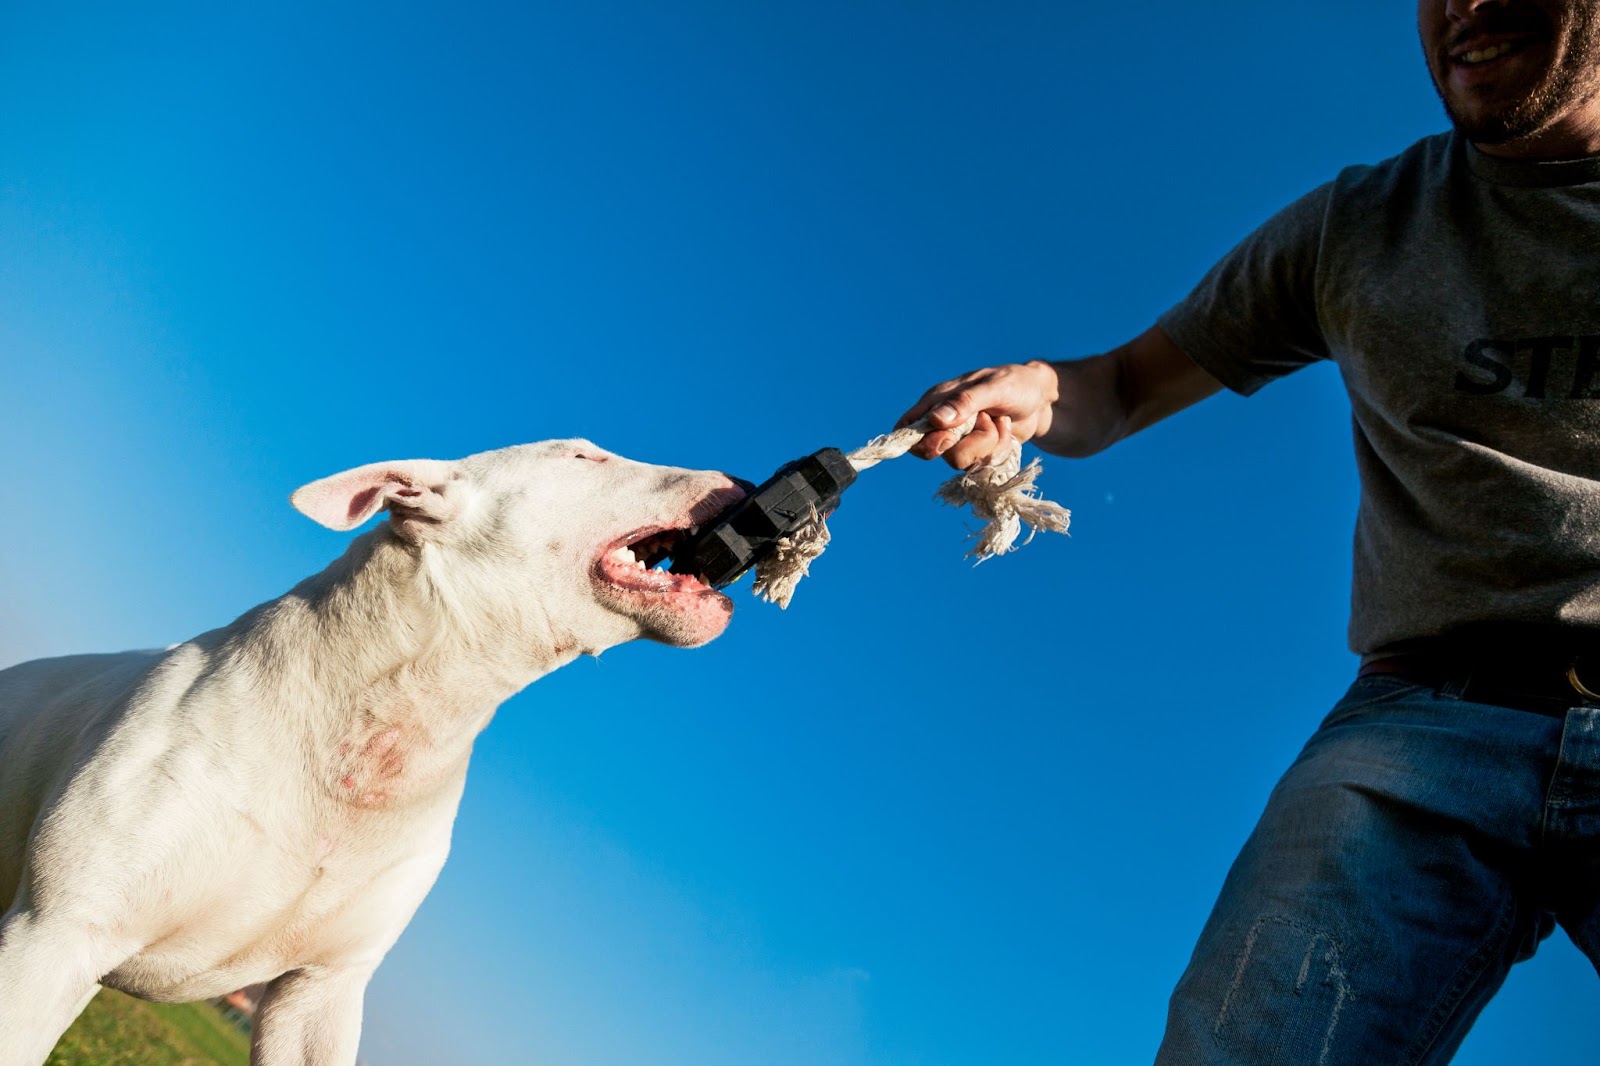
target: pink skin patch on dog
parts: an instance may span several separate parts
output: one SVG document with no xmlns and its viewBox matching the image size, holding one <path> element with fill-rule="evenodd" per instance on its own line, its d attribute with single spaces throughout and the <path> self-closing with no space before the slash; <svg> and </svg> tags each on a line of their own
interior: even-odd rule
<svg viewBox="0 0 1600 1066">
<path fill-rule="evenodd" d="M 404 770 L 404 752 L 399 747 L 402 731 L 397 727 L 391 727 L 374 735 L 363 748 L 361 758 L 368 763 L 376 776 L 387 779 L 399 776 Z"/>
<path fill-rule="evenodd" d="M 379 785 L 402 777 L 406 768 L 407 747 L 404 743 L 404 728 L 399 726 L 386 726 L 362 740 L 340 742 L 337 749 L 342 772 L 339 784 L 351 803 L 359 807 L 370 809 L 386 806 L 391 793 Z"/>
</svg>

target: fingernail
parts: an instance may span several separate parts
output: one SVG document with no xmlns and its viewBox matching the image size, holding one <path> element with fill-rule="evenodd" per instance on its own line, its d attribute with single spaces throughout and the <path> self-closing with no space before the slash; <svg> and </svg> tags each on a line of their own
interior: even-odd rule
<svg viewBox="0 0 1600 1066">
<path fill-rule="evenodd" d="M 930 411 L 930 420 L 943 423 L 951 421 L 955 418 L 956 412 L 955 408 L 949 404 L 942 404 Z"/>
</svg>

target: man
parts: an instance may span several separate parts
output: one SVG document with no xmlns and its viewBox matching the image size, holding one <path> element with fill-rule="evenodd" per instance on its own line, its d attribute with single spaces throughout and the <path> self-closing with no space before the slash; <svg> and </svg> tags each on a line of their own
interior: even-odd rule
<svg viewBox="0 0 1600 1066">
<path fill-rule="evenodd" d="M 1363 659 L 1360 674 L 1281 781 L 1229 875 L 1172 1002 L 1158 1063 L 1418 1064 L 1447 1062 L 1507 971 L 1559 923 L 1600 968 L 1600 0 L 1418 0 L 1418 28 L 1430 71 L 1454 128 L 1376 166 L 1351 168 L 1280 213 L 1225 257 L 1188 298 L 1136 339 L 1100 357 L 982 369 L 934 387 L 903 418 L 950 428 L 978 414 L 967 438 L 936 428 L 915 450 L 965 468 L 1013 436 L 1063 456 L 1087 456 L 1226 387 L 1244 394 L 1320 358 L 1338 364 L 1351 398 L 1360 484 L 1350 642 Z"/>
</svg>

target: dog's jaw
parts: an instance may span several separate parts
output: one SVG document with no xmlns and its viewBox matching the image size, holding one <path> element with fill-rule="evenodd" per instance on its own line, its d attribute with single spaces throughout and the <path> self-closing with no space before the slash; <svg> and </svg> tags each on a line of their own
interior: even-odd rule
<svg viewBox="0 0 1600 1066">
<path fill-rule="evenodd" d="M 633 547 L 645 541 L 687 532 L 744 497 L 743 489 L 731 484 L 708 491 L 682 514 L 664 523 L 645 526 L 611 540 L 596 554 L 590 569 L 597 598 L 610 609 L 637 622 L 646 638 L 681 647 L 699 646 L 723 633 L 734 610 L 731 600 L 694 575 L 672 573 L 661 569 L 649 569 L 649 560 L 637 557 Z"/>
</svg>

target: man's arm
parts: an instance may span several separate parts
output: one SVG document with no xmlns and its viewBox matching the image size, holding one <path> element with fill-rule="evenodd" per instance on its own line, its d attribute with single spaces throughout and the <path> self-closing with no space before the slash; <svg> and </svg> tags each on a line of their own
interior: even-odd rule
<svg viewBox="0 0 1600 1066">
<path fill-rule="evenodd" d="M 958 441 L 943 428 L 930 432 L 911 451 L 922 458 L 942 457 L 959 470 L 992 454 L 1007 436 L 1034 443 L 1046 452 L 1071 457 L 1088 456 L 1221 390 L 1221 384 L 1186 355 L 1159 327 L 1152 327 L 1133 340 L 1100 356 L 1053 363 L 1040 361 L 981 369 L 932 387 L 899 421 L 903 426 L 927 414 L 934 427 L 956 427 L 977 413 L 974 431 Z"/>
</svg>

